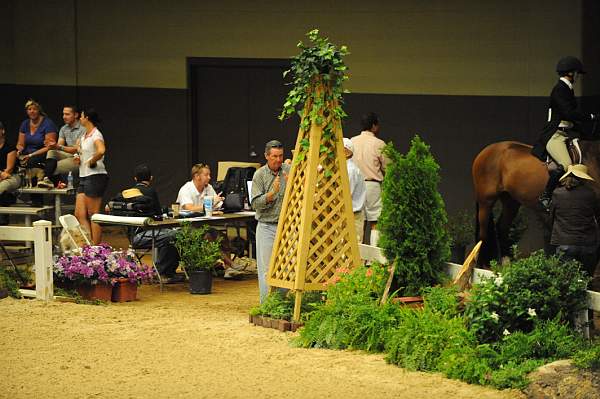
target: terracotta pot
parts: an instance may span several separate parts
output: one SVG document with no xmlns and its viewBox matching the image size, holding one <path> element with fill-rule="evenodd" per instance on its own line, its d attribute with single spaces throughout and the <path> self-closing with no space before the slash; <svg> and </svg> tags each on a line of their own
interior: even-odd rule
<svg viewBox="0 0 600 399">
<path fill-rule="evenodd" d="M 391 301 L 408 307 L 415 308 L 419 308 L 417 309 L 423 308 L 423 297 L 417 296 L 413 297 L 402 297 L 395 298 Z"/>
<path fill-rule="evenodd" d="M 126 278 L 119 278 L 113 287 L 111 300 L 114 302 L 122 302 L 135 301 L 137 294 L 137 284 L 131 282 Z"/>
<path fill-rule="evenodd" d="M 96 284 L 81 284 L 76 287 L 76 290 L 80 296 L 84 299 L 89 300 L 94 300 L 111 301 L 112 293 L 112 287 L 110 284 L 103 282 L 99 282 Z"/>
</svg>

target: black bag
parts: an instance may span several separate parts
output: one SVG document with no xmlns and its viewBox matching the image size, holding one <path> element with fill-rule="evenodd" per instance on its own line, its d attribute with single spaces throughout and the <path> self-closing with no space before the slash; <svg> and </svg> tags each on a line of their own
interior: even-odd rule
<svg viewBox="0 0 600 399">
<path fill-rule="evenodd" d="M 224 200 L 223 208 L 228 211 L 233 212 L 241 211 L 244 207 L 244 199 L 241 193 L 232 192 L 232 193 L 227 194 Z"/>
<path fill-rule="evenodd" d="M 139 190 L 135 189 L 125 190 L 108 202 L 108 205 L 111 215 L 122 216 L 143 216 L 150 217 L 155 216 L 155 210 L 152 198 L 143 194 Z M 131 192 L 137 190 L 138 194 L 134 196 L 124 195 L 125 192 Z"/>
<path fill-rule="evenodd" d="M 247 188 L 247 182 L 252 180 L 252 178 L 256 170 L 254 167 L 232 167 L 228 169 L 222 187 L 222 191 L 225 198 L 223 206 L 224 210 L 233 212 L 244 209 L 244 204 L 249 202 L 249 194 Z"/>
</svg>

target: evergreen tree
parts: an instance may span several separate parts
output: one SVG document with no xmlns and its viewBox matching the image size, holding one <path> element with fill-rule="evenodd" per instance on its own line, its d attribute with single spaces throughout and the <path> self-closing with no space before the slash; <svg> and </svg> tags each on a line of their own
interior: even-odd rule
<svg viewBox="0 0 600 399">
<path fill-rule="evenodd" d="M 404 156 L 395 149 L 392 143 L 388 143 L 383 152 L 390 159 L 382 186 L 382 211 L 378 224 L 381 234 L 379 244 L 383 249 L 387 258 L 396 261 L 396 277 L 402 295 L 418 295 L 422 288 L 434 285 L 439 282 L 445 263 L 449 256 L 449 241 L 446 230 L 447 218 L 444 202 L 437 189 L 439 181 L 439 166 L 430 152 L 428 145 L 417 135 L 413 138 L 409 152 Z"/>
</svg>

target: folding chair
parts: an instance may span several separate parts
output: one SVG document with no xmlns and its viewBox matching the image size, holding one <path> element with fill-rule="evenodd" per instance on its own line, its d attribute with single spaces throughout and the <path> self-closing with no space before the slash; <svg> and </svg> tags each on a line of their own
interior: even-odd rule
<svg viewBox="0 0 600 399">
<path fill-rule="evenodd" d="M 59 216 L 60 223 L 66 233 L 72 247 L 71 252 L 81 253 L 81 248 L 85 245 L 92 245 L 86 233 L 82 228 L 79 222 L 75 216 L 71 214 Z"/>
</svg>

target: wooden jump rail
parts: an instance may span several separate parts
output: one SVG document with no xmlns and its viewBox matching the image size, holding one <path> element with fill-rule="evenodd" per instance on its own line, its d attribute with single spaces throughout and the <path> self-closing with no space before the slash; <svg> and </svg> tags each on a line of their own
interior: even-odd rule
<svg viewBox="0 0 600 399">
<path fill-rule="evenodd" d="M 381 248 L 363 244 L 359 244 L 359 249 L 360 255 L 363 260 L 379 262 L 386 265 L 388 262 Z M 600 312 L 600 292 L 587 290 L 587 305 L 589 309 Z M 470 282 L 473 284 L 481 282 L 485 278 L 497 276 L 493 271 L 489 270 L 475 268 Z M 463 265 L 447 262 L 445 272 L 452 278 L 456 277 Z M 583 311 L 577 316 L 577 321 L 586 324 L 588 321 L 588 311 Z M 584 327 L 584 333 L 587 337 L 589 333 L 588 328 Z"/>
<path fill-rule="evenodd" d="M 32 241 L 34 244 L 35 266 L 35 280 L 36 290 L 21 289 L 20 292 L 24 297 L 34 297 L 41 300 L 50 300 L 54 299 L 53 280 L 52 237 L 52 223 L 45 220 L 41 220 L 33 223 L 33 227 L 5 226 L 0 226 L 0 240 L 5 241 Z"/>
</svg>

